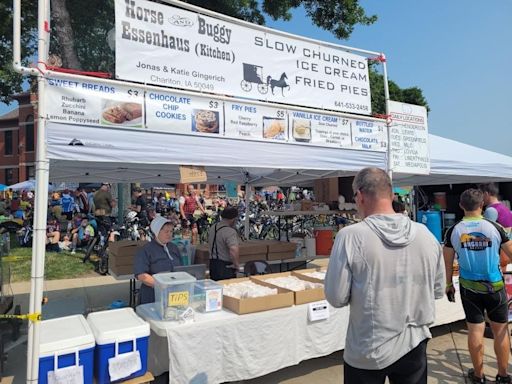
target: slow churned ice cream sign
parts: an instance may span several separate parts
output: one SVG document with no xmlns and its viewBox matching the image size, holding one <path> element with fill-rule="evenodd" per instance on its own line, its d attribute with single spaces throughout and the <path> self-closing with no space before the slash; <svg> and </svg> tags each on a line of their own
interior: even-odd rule
<svg viewBox="0 0 512 384">
<path fill-rule="evenodd" d="M 164 5 L 141 0 L 116 0 L 116 77 L 122 79 L 177 88 L 297 105 L 371 115 L 371 101 L 367 61 L 365 57 L 349 53 L 342 50 L 309 42 L 256 28 L 246 27 L 219 19 Z"/>
</svg>

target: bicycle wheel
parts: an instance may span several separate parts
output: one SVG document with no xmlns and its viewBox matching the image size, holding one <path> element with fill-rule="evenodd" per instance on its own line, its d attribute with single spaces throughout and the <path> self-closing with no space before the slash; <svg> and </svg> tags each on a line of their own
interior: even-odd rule
<svg viewBox="0 0 512 384">
<path fill-rule="evenodd" d="M 106 246 L 104 247 L 103 247 L 100 253 L 99 258 L 97 269 L 97 272 L 102 275 L 107 275 L 108 273 L 108 251 Z"/>
<path fill-rule="evenodd" d="M 87 262 L 91 257 L 97 244 L 99 240 L 99 236 L 95 236 L 89 243 L 87 247 L 86 252 L 83 258 L 83 263 Z"/>
</svg>

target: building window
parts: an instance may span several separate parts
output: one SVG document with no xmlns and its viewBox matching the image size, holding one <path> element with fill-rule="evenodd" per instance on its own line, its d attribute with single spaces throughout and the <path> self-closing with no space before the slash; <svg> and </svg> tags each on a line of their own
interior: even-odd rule
<svg viewBox="0 0 512 384">
<path fill-rule="evenodd" d="M 13 153 L 13 131 L 5 131 L 4 134 L 5 134 L 4 139 L 5 139 L 4 142 L 5 142 L 4 147 L 5 155 L 12 155 Z"/>
<path fill-rule="evenodd" d="M 35 166 L 27 166 L 26 169 L 27 178 L 30 179 L 35 179 Z"/>
<path fill-rule="evenodd" d="M 6 185 L 10 185 L 14 184 L 14 169 L 10 168 L 6 168 L 5 171 L 5 181 Z"/>
<path fill-rule="evenodd" d="M 25 137 L 25 141 L 26 151 L 34 151 L 34 138 L 35 134 L 34 125 L 34 119 L 32 115 L 29 115 L 26 120 L 25 131 L 26 133 Z"/>
</svg>

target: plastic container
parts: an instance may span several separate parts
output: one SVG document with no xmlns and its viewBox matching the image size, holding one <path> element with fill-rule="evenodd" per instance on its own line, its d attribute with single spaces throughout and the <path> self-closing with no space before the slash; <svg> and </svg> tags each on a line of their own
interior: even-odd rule
<svg viewBox="0 0 512 384">
<path fill-rule="evenodd" d="M 306 237 L 308 238 L 305 238 L 306 256 L 309 257 L 315 257 L 316 255 L 316 240 L 313 236 L 313 238 Z"/>
<path fill-rule="evenodd" d="M 39 383 L 44 384 L 48 383 L 48 372 L 55 370 L 55 365 L 57 362 L 57 368 L 63 368 L 77 365 L 77 356 L 78 358 L 78 365 L 83 366 L 83 378 L 84 384 L 93 384 L 93 371 L 95 340 L 92 331 L 83 315 L 74 315 L 65 317 L 41 321 L 39 353 Z"/>
<path fill-rule="evenodd" d="M 194 292 L 194 285 L 196 278 L 185 272 L 172 272 L 168 273 L 162 273 L 153 275 L 155 282 L 155 303 L 157 312 L 163 320 L 179 320 L 179 316 L 191 305 Z"/>
<path fill-rule="evenodd" d="M 91 313 L 87 316 L 87 320 L 96 340 L 96 347 L 94 353 L 94 376 L 98 384 L 109 383 L 112 381 L 109 374 L 109 359 L 118 355 L 134 351 L 134 344 L 136 350 L 139 351 L 141 363 L 141 369 L 122 379 L 124 380 L 145 375 L 147 368 L 148 344 L 150 332 L 150 326 L 134 312 L 132 308 L 123 308 L 111 310 Z"/>
<path fill-rule="evenodd" d="M 438 205 L 440 208 L 441 209 L 446 209 L 447 207 L 447 205 L 446 192 L 434 192 L 434 203 Z"/>
<path fill-rule="evenodd" d="M 447 228 L 451 227 L 451 226 L 455 225 L 456 221 L 456 217 L 455 213 L 445 213 L 444 216 L 444 227 Z"/>
<path fill-rule="evenodd" d="M 197 281 L 194 285 L 193 303 L 192 306 L 196 311 L 205 313 L 218 311 L 222 309 L 223 291 L 223 286 L 217 283 L 212 280 L 207 279 Z"/>
<path fill-rule="evenodd" d="M 314 235 L 316 239 L 316 244 L 315 248 L 317 256 L 330 256 L 333 244 L 333 231 L 332 227 L 318 227 L 314 229 Z"/>
<path fill-rule="evenodd" d="M 427 226 L 427 227 L 440 243 L 442 240 L 442 235 L 441 216 L 441 212 L 437 211 L 418 211 L 417 217 L 417 221 Z"/>
</svg>

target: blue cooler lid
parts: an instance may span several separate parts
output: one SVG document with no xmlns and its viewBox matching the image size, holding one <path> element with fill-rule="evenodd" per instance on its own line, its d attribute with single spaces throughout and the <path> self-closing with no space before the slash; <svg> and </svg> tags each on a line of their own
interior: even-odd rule
<svg viewBox="0 0 512 384">
<path fill-rule="evenodd" d="M 137 315 L 132 308 L 123 308 L 90 313 L 86 319 L 91 329 L 97 344 L 100 345 L 111 344 L 117 342 L 123 342 L 143 337 L 148 337 L 150 334 L 150 325 Z"/>
<path fill-rule="evenodd" d="M 40 357 L 54 356 L 56 353 L 60 355 L 66 353 L 70 353 L 74 350 L 81 350 L 93 348 L 95 345 L 95 340 L 92 331 L 83 315 L 75 315 L 64 317 L 41 321 L 40 332 L 40 341 L 39 350 Z"/>
</svg>

